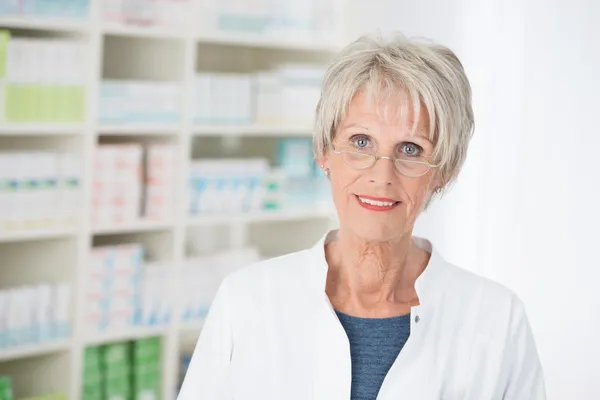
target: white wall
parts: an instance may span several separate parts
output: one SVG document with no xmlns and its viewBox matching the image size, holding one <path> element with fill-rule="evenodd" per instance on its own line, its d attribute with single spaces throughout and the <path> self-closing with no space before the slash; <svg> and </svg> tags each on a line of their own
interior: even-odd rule
<svg viewBox="0 0 600 400">
<path fill-rule="evenodd" d="M 600 75 L 600 3 L 595 0 L 488 0 L 355 1 L 350 1 L 348 32 L 350 37 L 378 28 L 384 31 L 399 30 L 409 36 L 425 36 L 452 47 L 462 60 L 472 82 L 476 117 L 476 131 L 465 170 L 453 191 L 421 218 L 417 232 L 433 239 L 446 257 L 456 263 L 499 281 L 516 291 L 526 304 L 545 370 L 549 400 L 600 400 L 600 258 L 593 252 L 600 244 L 600 173 L 599 155 Z"/>
</svg>

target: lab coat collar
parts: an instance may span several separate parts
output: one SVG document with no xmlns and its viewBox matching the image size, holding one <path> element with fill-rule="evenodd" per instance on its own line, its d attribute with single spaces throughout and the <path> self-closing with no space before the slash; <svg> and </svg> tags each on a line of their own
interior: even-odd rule
<svg viewBox="0 0 600 400">
<path fill-rule="evenodd" d="M 447 264 L 429 240 L 419 237 L 412 237 L 419 248 L 426 249 L 431 255 L 430 259 L 425 269 L 417 279 L 415 283 L 415 289 L 420 302 L 420 306 L 413 307 L 413 310 L 419 309 L 421 311 L 434 306 L 441 297 L 446 286 L 444 276 L 447 269 Z M 312 279 L 315 289 L 321 294 L 325 293 L 326 282 L 328 267 L 325 256 L 325 245 L 338 237 L 338 230 L 332 230 L 326 234 L 314 245 L 310 251 L 311 258 L 310 262 L 313 273 Z"/>
</svg>

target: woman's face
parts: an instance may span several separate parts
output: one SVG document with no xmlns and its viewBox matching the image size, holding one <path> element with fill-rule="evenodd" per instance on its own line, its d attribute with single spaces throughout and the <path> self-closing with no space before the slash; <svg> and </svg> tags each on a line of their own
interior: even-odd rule
<svg viewBox="0 0 600 400">
<path fill-rule="evenodd" d="M 393 241 L 399 239 L 412 231 L 416 218 L 434 189 L 438 185 L 435 168 L 430 169 L 425 175 L 418 177 L 408 177 L 401 174 L 395 167 L 393 162 L 387 159 L 378 159 L 374 165 L 365 169 L 353 169 L 345 163 L 342 155 L 337 154 L 330 150 L 320 162 L 330 173 L 333 198 L 340 220 L 340 229 L 351 233 L 367 241 L 376 243 Z M 378 113 L 377 105 L 369 102 L 363 94 L 359 93 L 354 98 L 350 105 L 345 119 L 341 121 L 333 142 L 336 151 L 347 150 L 359 153 L 366 153 L 395 158 L 433 162 L 430 157 L 434 146 L 428 139 L 427 112 L 421 112 L 417 131 L 412 135 L 413 121 L 409 114 L 404 120 L 398 117 L 399 113 L 386 113 L 390 117 L 383 118 L 384 112 Z"/>
</svg>

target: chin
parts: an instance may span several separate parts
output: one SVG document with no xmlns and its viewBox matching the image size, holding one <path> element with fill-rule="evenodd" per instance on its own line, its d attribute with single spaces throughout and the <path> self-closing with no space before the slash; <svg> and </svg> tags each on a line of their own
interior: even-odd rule
<svg viewBox="0 0 600 400">
<path fill-rule="evenodd" d="M 360 223 L 355 225 L 354 225 L 352 230 L 355 236 L 371 243 L 382 243 L 396 240 L 404 236 L 405 228 L 404 224 L 400 223 L 394 225 L 390 224 Z"/>
</svg>

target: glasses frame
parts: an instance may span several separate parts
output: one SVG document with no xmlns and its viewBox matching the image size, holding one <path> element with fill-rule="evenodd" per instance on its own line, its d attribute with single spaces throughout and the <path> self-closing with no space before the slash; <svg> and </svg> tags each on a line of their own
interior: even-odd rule
<svg viewBox="0 0 600 400">
<path fill-rule="evenodd" d="M 408 160 L 401 158 L 397 158 L 385 156 L 379 156 L 375 154 L 364 153 L 348 150 L 337 150 L 332 147 L 332 152 L 336 154 L 341 156 L 344 163 L 349 167 L 355 170 L 364 170 L 373 167 L 378 160 L 383 159 L 391 160 L 394 165 L 395 170 L 404 176 L 411 178 L 416 178 L 421 177 L 425 175 L 433 168 L 438 168 L 441 164 L 432 164 L 426 161 L 414 160 Z M 429 168 L 423 173 L 418 175 L 409 175 L 399 170 L 396 161 L 400 161 L 415 164 L 425 165 Z M 342 154 L 354 154 L 362 156 L 366 156 L 370 157 L 373 161 L 367 166 L 363 168 L 356 168 L 348 164 Z"/>
</svg>

